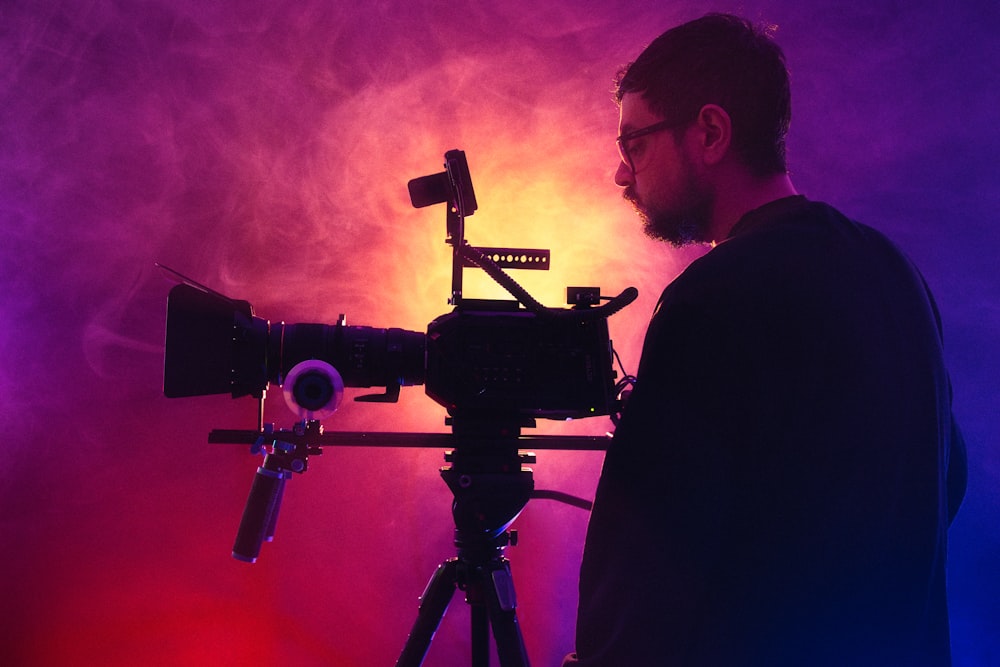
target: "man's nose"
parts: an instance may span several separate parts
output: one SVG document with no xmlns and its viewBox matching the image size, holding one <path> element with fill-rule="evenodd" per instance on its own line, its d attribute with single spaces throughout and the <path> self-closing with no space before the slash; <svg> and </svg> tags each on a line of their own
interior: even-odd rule
<svg viewBox="0 0 1000 667">
<path fill-rule="evenodd" d="M 634 176 L 631 169 L 629 167 L 624 161 L 621 161 L 615 174 L 614 180 L 615 184 L 621 187 L 626 187 L 634 184 Z"/>
</svg>

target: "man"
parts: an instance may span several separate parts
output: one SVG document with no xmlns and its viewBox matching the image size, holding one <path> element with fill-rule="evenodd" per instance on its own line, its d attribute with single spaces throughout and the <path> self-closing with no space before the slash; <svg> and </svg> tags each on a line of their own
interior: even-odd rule
<svg viewBox="0 0 1000 667">
<path fill-rule="evenodd" d="M 736 16 L 710 15 L 664 33 L 618 76 L 621 163 L 615 177 L 652 236 L 676 244 L 716 244 L 665 289 L 648 328 L 635 386 L 605 461 L 589 527 L 581 575 L 576 654 L 565 662 L 579 667 L 680 666 L 938 666 L 951 664 L 944 574 L 947 528 L 964 494 L 964 448 L 953 422 L 936 307 L 918 271 L 883 235 L 797 194 L 786 171 L 784 143 L 790 116 L 789 84 L 783 53 L 768 35 Z"/>
</svg>

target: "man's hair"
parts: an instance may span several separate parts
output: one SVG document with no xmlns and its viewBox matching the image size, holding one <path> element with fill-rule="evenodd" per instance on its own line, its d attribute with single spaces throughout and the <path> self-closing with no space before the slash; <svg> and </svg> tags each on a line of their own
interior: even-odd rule
<svg viewBox="0 0 1000 667">
<path fill-rule="evenodd" d="M 626 93 L 639 93 L 652 110 L 668 120 L 693 120 L 705 104 L 715 104 L 726 110 L 732 120 L 733 130 L 732 144 L 736 153 L 755 175 L 762 176 L 786 172 L 785 140 L 791 117 L 789 78 L 782 49 L 772 40 L 769 30 L 758 28 L 745 19 L 727 14 L 709 14 L 701 18 L 668 30 L 649 45 L 635 61 L 621 70 L 616 79 L 616 98 L 619 103 Z"/>
</svg>

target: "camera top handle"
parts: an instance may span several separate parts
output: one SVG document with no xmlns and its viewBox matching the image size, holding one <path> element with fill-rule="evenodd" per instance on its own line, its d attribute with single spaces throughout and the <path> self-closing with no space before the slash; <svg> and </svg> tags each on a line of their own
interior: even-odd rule
<svg viewBox="0 0 1000 667">
<path fill-rule="evenodd" d="M 634 301 L 639 292 L 633 287 L 628 288 L 602 306 L 592 309 L 582 304 L 571 310 L 547 308 L 535 299 L 512 278 L 503 271 L 501 266 L 547 270 L 549 266 L 549 251 L 522 249 L 479 249 L 471 246 L 464 240 L 464 219 L 475 212 L 477 204 L 465 152 L 454 148 L 444 154 L 446 171 L 410 180 L 408 185 L 412 206 L 419 208 L 439 203 L 447 203 L 446 218 L 446 240 L 453 248 L 451 306 L 460 306 L 462 302 L 462 270 L 465 265 L 478 266 L 527 308 L 540 316 L 562 317 L 590 320 L 609 317 Z M 508 255 L 512 257 L 505 262 L 503 257 Z"/>
</svg>

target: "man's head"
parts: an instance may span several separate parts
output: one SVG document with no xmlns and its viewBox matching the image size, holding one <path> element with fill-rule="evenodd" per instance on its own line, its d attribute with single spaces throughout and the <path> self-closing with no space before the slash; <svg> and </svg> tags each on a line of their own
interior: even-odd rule
<svg viewBox="0 0 1000 667">
<path fill-rule="evenodd" d="M 749 177 L 762 180 L 786 174 L 785 139 L 790 119 L 790 88 L 783 54 L 767 33 L 736 16 L 712 14 L 669 30 L 649 45 L 637 59 L 618 74 L 616 96 L 622 111 L 620 146 L 624 160 L 616 180 L 626 188 L 625 196 L 646 219 L 648 233 L 679 245 L 691 241 L 706 241 L 707 212 L 712 206 L 712 189 L 704 177 L 706 161 L 725 159 L 737 163 Z M 686 135 L 692 127 L 702 133 L 698 143 Z M 718 154 L 703 154 L 702 148 L 707 147 Z"/>
</svg>

